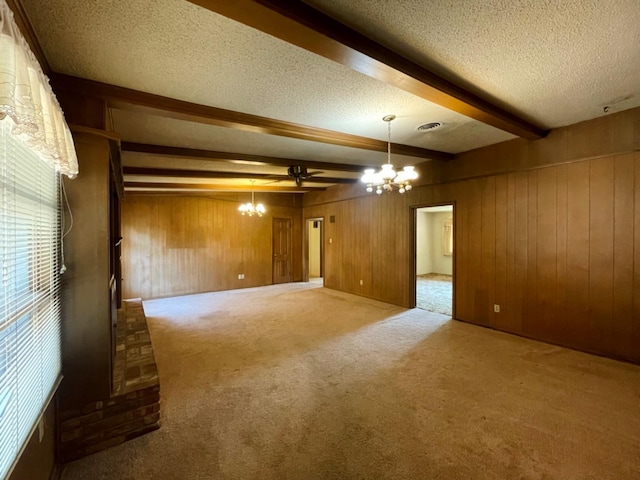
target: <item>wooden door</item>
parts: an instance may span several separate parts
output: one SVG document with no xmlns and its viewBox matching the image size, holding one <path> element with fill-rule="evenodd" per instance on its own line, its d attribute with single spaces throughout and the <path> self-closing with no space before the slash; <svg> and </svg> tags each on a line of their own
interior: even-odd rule
<svg viewBox="0 0 640 480">
<path fill-rule="evenodd" d="M 291 247 L 292 223 L 290 218 L 273 218 L 273 284 L 286 283 L 291 281 Z"/>
</svg>

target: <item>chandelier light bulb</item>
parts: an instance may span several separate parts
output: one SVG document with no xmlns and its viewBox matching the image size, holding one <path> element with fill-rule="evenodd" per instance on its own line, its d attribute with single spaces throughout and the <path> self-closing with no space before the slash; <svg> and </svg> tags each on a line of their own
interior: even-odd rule
<svg viewBox="0 0 640 480">
<path fill-rule="evenodd" d="M 254 197 L 254 193 L 253 188 L 252 190 L 252 196 L 251 203 L 247 203 L 240 205 L 238 209 L 243 216 L 246 215 L 250 217 L 255 216 L 262 217 L 266 211 L 264 205 L 260 203 L 255 205 Z M 251 181 L 252 187 L 255 182 L 256 181 Z"/>
<path fill-rule="evenodd" d="M 391 122 L 396 118 L 395 115 L 386 115 L 383 119 L 388 125 L 388 136 L 387 163 L 383 164 L 378 172 L 371 168 L 365 169 L 363 176 L 361 177 L 361 181 L 366 184 L 366 192 L 371 193 L 375 190 L 376 194 L 380 195 L 383 190 L 389 193 L 396 187 L 401 195 L 411 189 L 410 181 L 414 180 L 418 178 L 418 173 L 414 170 L 414 166 L 406 166 L 400 171 L 395 170 L 391 161 Z"/>
</svg>

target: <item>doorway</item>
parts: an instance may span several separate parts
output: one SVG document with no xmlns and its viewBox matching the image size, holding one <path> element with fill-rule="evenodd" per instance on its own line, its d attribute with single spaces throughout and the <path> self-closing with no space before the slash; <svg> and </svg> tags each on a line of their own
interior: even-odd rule
<svg viewBox="0 0 640 480">
<path fill-rule="evenodd" d="M 428 311 L 453 316 L 454 274 L 455 214 L 453 204 L 415 208 L 415 277 L 416 307 Z"/>
<path fill-rule="evenodd" d="M 273 218 L 273 284 L 286 283 L 291 282 L 291 266 L 292 222 L 290 218 Z"/>
<path fill-rule="evenodd" d="M 323 218 L 311 218 L 306 220 L 306 259 L 305 280 L 311 282 L 315 282 L 323 284 L 324 280 L 324 225 Z"/>
</svg>

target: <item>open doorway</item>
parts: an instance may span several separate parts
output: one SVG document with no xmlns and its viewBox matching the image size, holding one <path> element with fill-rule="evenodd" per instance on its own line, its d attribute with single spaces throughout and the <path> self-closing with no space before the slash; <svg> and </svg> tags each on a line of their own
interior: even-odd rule
<svg viewBox="0 0 640 480">
<path fill-rule="evenodd" d="M 453 316 L 454 254 L 454 204 L 448 204 L 436 206 L 416 208 L 416 257 L 415 261 L 416 283 L 416 307 L 428 311 Z"/>
<path fill-rule="evenodd" d="M 307 269 L 305 277 L 308 281 L 323 284 L 324 271 L 323 224 L 323 218 L 309 218 L 306 223 L 307 253 Z"/>
</svg>

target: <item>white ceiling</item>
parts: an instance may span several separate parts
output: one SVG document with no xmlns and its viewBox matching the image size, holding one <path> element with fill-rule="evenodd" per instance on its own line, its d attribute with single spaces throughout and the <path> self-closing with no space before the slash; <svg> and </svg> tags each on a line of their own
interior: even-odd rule
<svg viewBox="0 0 640 480">
<path fill-rule="evenodd" d="M 418 208 L 417 211 L 421 213 L 431 213 L 448 212 L 452 212 L 453 210 L 453 205 L 441 205 L 443 206 L 427 207 Z"/>
<path fill-rule="evenodd" d="M 515 138 L 512 134 L 491 127 L 205 9 L 184 0 L 47 0 L 21 0 L 53 71 L 205 105 L 382 140 L 388 137 L 383 115 L 394 114 L 399 118 L 392 123 L 392 141 L 408 145 L 456 153 Z M 464 0 L 399 0 L 308 0 L 310 4 L 388 47 L 477 93 L 542 128 L 558 127 L 603 115 L 602 107 L 610 103 L 612 112 L 640 105 L 640 7 L 638 0 L 583 1 L 573 0 Z M 113 126 L 126 141 L 357 165 L 378 165 L 386 159 L 383 153 L 229 129 L 113 109 Z M 443 128 L 427 133 L 416 132 L 416 126 L 433 121 L 444 122 Z M 395 165 L 417 164 L 425 159 L 393 155 Z M 192 168 L 185 160 L 175 160 L 171 165 Z M 140 161 L 124 154 L 125 166 Z"/>
</svg>

